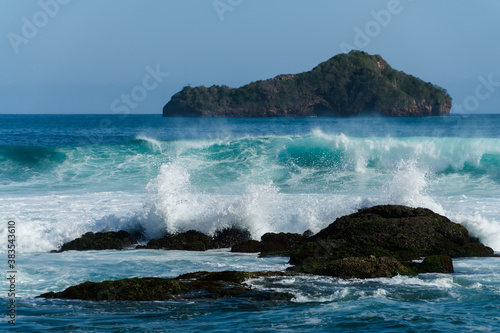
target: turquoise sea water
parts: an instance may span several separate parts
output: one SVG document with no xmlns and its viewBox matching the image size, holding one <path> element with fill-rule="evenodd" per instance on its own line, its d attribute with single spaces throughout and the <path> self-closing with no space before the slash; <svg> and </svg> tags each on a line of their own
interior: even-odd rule
<svg viewBox="0 0 500 333">
<path fill-rule="evenodd" d="M 140 276 L 173 276 L 197 270 L 280 270 L 287 267 L 287 258 L 259 258 L 255 255 L 231 253 L 227 250 L 198 252 L 139 250 L 48 253 L 87 231 L 142 230 L 146 240 L 166 233 L 194 229 L 207 233 L 232 225 L 250 230 L 255 240 L 268 231 L 302 232 L 308 229 L 317 232 L 341 216 L 374 204 L 399 204 L 429 208 L 465 226 L 484 243 L 500 252 L 500 115 L 475 115 L 440 118 L 390 118 L 204 119 L 163 118 L 158 115 L 98 116 L 0 115 L 0 205 L 1 211 L 0 248 L 7 261 L 7 221 L 16 220 L 17 259 L 17 314 L 15 327 L 7 326 L 7 307 L 0 329 L 15 329 L 21 332 L 61 331 L 73 332 L 192 331 L 374 331 L 500 331 L 500 262 L 499 258 L 455 259 L 455 275 L 425 274 L 418 277 L 348 281 L 323 277 L 276 278 L 247 281 L 253 287 L 287 291 L 295 295 L 292 302 L 263 303 L 237 299 L 213 301 L 125 302 L 91 302 L 36 299 L 41 292 L 62 290 L 77 283 Z M 0 298 L 6 305 L 8 284 L 3 280 Z"/>
</svg>

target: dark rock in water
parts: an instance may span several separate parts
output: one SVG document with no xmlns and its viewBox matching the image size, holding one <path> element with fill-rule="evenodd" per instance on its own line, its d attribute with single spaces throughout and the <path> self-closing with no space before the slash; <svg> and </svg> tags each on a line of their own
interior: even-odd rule
<svg viewBox="0 0 500 333">
<path fill-rule="evenodd" d="M 203 251 L 211 249 L 228 248 L 237 243 L 245 241 L 251 238 L 250 232 L 247 230 L 243 230 L 233 227 L 217 230 L 213 237 L 194 230 L 190 230 L 186 232 L 164 236 L 163 238 L 156 239 L 152 239 L 145 245 L 141 245 L 136 248 L 140 249 L 153 249 L 176 250 Z"/>
<path fill-rule="evenodd" d="M 238 297 L 256 300 L 288 300 L 292 299 L 292 294 L 256 290 L 242 284 L 246 279 L 253 278 L 291 275 L 291 273 L 281 272 L 249 272 L 225 271 L 223 272 L 198 272 L 185 274 L 172 279 L 166 278 L 153 278 L 149 277 L 124 279 L 115 281 L 87 282 L 69 288 L 60 292 L 48 292 L 37 297 L 46 298 L 56 298 L 101 301 L 158 301 L 176 299 L 212 299 Z"/>
<path fill-rule="evenodd" d="M 370 55 L 361 51 L 353 51 L 348 54 L 340 54 L 320 64 L 310 71 L 304 73 L 279 75 L 271 79 L 256 81 L 239 88 L 232 89 L 226 86 L 194 87 L 187 86 L 173 96 L 163 109 L 163 116 L 206 117 L 299 117 L 322 116 L 352 116 L 375 113 L 385 116 L 419 117 L 426 116 L 449 116 L 452 99 L 444 89 L 392 68 L 380 55 Z"/>
<path fill-rule="evenodd" d="M 454 273 L 454 269 L 452 259 L 448 256 L 437 255 L 433 255 L 425 258 L 422 263 L 407 263 L 407 266 L 411 267 L 414 270 L 419 273 Z"/>
<path fill-rule="evenodd" d="M 346 279 L 355 278 L 363 278 L 392 277 L 396 275 L 418 275 L 412 269 L 402 264 L 394 258 L 390 257 L 378 257 L 371 256 L 369 257 L 355 257 L 332 260 L 320 262 L 315 262 L 293 267 L 290 270 L 297 272 L 317 275 L 321 275 L 339 277 Z"/>
<path fill-rule="evenodd" d="M 468 243 L 463 246 L 459 249 L 456 250 L 454 257 L 484 257 L 495 256 L 494 252 L 491 248 L 486 246 L 481 243 Z"/>
<path fill-rule="evenodd" d="M 217 230 L 214 234 L 213 239 L 215 248 L 230 248 L 234 245 L 246 241 L 251 240 L 251 235 L 249 231 L 236 228 L 237 227 L 232 227 L 228 228 L 225 228 L 221 230 Z"/>
<path fill-rule="evenodd" d="M 329 260 L 334 260 L 349 257 L 363 257 L 371 255 L 378 257 L 388 256 L 401 260 L 410 260 L 433 255 L 446 255 L 452 257 L 477 256 L 487 256 L 493 254 L 493 250 L 480 243 L 471 243 L 467 229 L 459 224 L 454 223 L 445 217 L 437 214 L 428 209 L 399 206 L 387 205 L 363 209 L 357 213 L 341 217 L 317 234 L 307 239 L 307 243 L 296 248 L 291 253 L 290 263 L 294 265 Z"/>
<path fill-rule="evenodd" d="M 305 243 L 294 248 L 290 253 L 290 264 L 298 265 L 292 269 L 297 272 L 344 277 L 385 277 L 397 274 L 406 275 L 420 273 L 450 273 L 454 271 L 451 257 L 492 256 L 493 250 L 475 239 L 471 239 L 466 228 L 449 220 L 445 217 L 423 208 L 415 208 L 393 205 L 385 205 L 362 209 L 357 213 L 341 217 L 317 234 L 309 237 Z M 410 260 L 426 257 L 420 265 Z"/>
<path fill-rule="evenodd" d="M 231 252 L 240 252 L 255 253 L 260 252 L 262 256 L 269 255 L 288 255 L 290 250 L 305 242 L 305 237 L 299 234 L 289 233 L 266 233 L 261 237 L 261 241 L 250 240 L 237 244 L 232 247 Z"/>
<path fill-rule="evenodd" d="M 136 237 L 125 231 L 119 231 L 117 232 L 97 232 L 99 233 L 88 232 L 79 238 L 64 244 L 58 252 L 73 250 L 81 251 L 90 250 L 103 250 L 114 249 L 119 250 L 132 247 L 137 243 Z"/>
<path fill-rule="evenodd" d="M 156 239 L 152 239 L 148 242 L 146 246 L 142 246 L 137 248 L 155 249 L 174 250 L 201 251 L 203 251 L 214 248 L 212 237 L 209 236 L 197 231 L 193 230 L 188 231 L 183 233 L 168 235 L 162 238 Z"/>
<path fill-rule="evenodd" d="M 236 244 L 231 248 L 231 252 L 254 253 L 257 253 L 262 251 L 261 243 L 260 241 L 252 240 L 248 240 L 243 242 Z"/>
<path fill-rule="evenodd" d="M 309 229 L 305 231 L 302 235 L 304 238 L 308 238 L 314 235 L 314 233 Z"/>
<path fill-rule="evenodd" d="M 280 246 L 286 250 L 290 250 L 296 246 L 300 244 L 304 243 L 305 239 L 302 235 L 293 233 L 265 233 L 261 238 L 261 243 L 272 243 L 276 244 Z"/>
</svg>

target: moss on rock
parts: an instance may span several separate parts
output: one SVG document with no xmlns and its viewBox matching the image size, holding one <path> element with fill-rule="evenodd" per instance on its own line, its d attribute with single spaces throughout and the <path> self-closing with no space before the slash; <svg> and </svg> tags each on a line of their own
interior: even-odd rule
<svg viewBox="0 0 500 333">
<path fill-rule="evenodd" d="M 251 272 L 225 271 L 223 272 L 198 272 L 185 274 L 172 279 L 151 277 L 133 278 L 112 281 L 94 282 L 85 282 L 76 286 L 72 286 L 60 292 L 51 292 L 40 295 L 41 298 L 57 298 L 102 301 L 158 301 L 176 299 L 191 299 L 239 297 L 264 300 L 288 300 L 292 299 L 292 294 L 267 291 L 260 291 L 252 288 L 242 283 L 247 279 L 252 278 L 289 275 L 293 273 L 277 272 Z"/>
<path fill-rule="evenodd" d="M 107 250 L 112 249 L 119 250 L 132 247 L 137 243 L 136 238 L 131 234 L 125 231 L 119 231 L 117 232 L 99 232 L 97 233 L 89 232 L 74 240 L 66 243 L 60 248 L 59 252 L 71 250 L 81 251 L 90 250 Z"/>
</svg>

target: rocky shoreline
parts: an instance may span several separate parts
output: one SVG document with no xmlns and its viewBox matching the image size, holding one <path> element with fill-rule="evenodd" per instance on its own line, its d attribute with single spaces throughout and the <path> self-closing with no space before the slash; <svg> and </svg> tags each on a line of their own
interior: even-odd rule
<svg viewBox="0 0 500 333">
<path fill-rule="evenodd" d="M 252 240 L 248 231 L 231 228 L 218 231 L 212 237 L 193 230 L 152 240 L 145 245 L 135 246 L 140 249 L 153 249 L 199 251 L 231 247 L 232 252 L 258 253 L 262 256 L 273 255 L 289 256 L 291 267 L 285 271 L 255 272 L 195 272 L 168 279 L 151 277 L 123 279 L 115 281 L 87 282 L 69 288 L 60 292 L 51 292 L 38 296 L 45 298 L 59 298 L 93 300 L 126 300 L 143 301 L 177 299 L 243 297 L 252 299 L 289 300 L 291 295 L 252 289 L 244 283 L 246 279 L 308 274 L 337 277 L 345 279 L 362 278 L 392 277 L 396 275 L 417 275 L 421 273 L 454 273 L 452 258 L 465 257 L 483 257 L 494 256 L 494 251 L 471 236 L 465 227 L 427 209 L 392 205 L 385 205 L 362 209 L 356 213 L 341 217 L 315 235 L 308 231 L 303 234 L 281 233 L 270 233 L 263 235 L 260 241 Z M 63 245 L 59 251 L 76 250 L 129 249 L 136 245 L 138 236 L 123 231 L 101 233 L 87 233 L 80 238 Z"/>
</svg>

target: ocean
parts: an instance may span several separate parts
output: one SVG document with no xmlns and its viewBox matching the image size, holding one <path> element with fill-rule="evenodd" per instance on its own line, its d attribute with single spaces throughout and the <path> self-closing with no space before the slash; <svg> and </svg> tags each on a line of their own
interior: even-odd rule
<svg viewBox="0 0 500 333">
<path fill-rule="evenodd" d="M 456 115 L 441 118 L 388 118 L 376 117 L 342 118 L 163 118 L 159 115 L 0 115 L 0 247 L 4 277 L 8 273 L 8 221 L 15 223 L 15 325 L 9 324 L 10 281 L 2 279 L 0 295 L 2 303 L 0 331 L 41 332 L 228 332 L 262 331 L 333 332 L 500 331 L 500 258 L 470 258 L 454 260 L 455 274 L 422 274 L 416 277 L 341 280 L 337 278 L 314 276 L 264 278 L 247 281 L 255 288 L 289 292 L 295 295 L 291 302 L 237 299 L 148 302 L 94 302 L 35 298 L 42 293 L 61 290 L 82 282 L 147 276 L 170 277 L 193 271 L 243 270 L 247 271 L 282 270 L 289 267 L 287 257 L 260 258 L 255 254 L 230 253 L 228 249 L 199 252 L 148 250 L 98 251 L 51 253 L 64 243 L 91 231 L 142 231 L 145 240 L 192 229 L 211 234 L 221 228 L 233 226 L 249 230 L 256 240 L 267 232 L 317 232 L 341 216 L 378 204 L 397 204 L 428 208 L 463 225 L 486 245 L 500 252 L 500 115 Z"/>
</svg>

